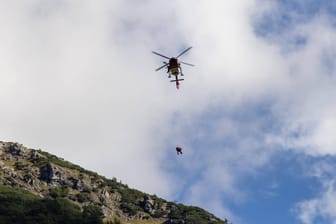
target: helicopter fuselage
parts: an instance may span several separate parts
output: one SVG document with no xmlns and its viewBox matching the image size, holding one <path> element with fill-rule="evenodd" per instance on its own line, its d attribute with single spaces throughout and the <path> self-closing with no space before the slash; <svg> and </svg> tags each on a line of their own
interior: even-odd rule
<svg viewBox="0 0 336 224">
<path fill-rule="evenodd" d="M 180 65 L 177 59 L 175 58 L 170 58 L 168 68 L 168 72 L 172 73 L 171 74 L 176 76 L 177 75 L 181 72 L 179 71 Z"/>
</svg>

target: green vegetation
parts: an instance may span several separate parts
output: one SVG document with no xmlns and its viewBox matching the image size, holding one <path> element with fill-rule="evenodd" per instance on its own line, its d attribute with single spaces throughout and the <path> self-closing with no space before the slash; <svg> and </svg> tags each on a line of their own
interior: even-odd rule
<svg viewBox="0 0 336 224">
<path fill-rule="evenodd" d="M 117 217 L 113 217 L 113 220 L 112 217 L 110 217 L 110 218 L 104 221 L 103 223 L 106 224 L 122 224 L 122 221 L 118 218 Z"/>
<path fill-rule="evenodd" d="M 79 171 L 79 178 L 81 179 L 83 178 L 83 174 L 86 174 L 90 176 L 92 181 L 96 181 L 101 180 L 100 187 L 108 186 L 116 190 L 127 187 L 128 186 L 118 182 L 116 178 L 108 179 L 105 177 L 100 175 L 95 172 L 87 170 L 83 168 L 78 165 L 74 164 L 56 156 L 49 153 L 41 150 L 37 150 L 43 157 L 41 157 L 30 159 L 30 162 L 32 162 L 34 166 L 40 168 L 45 165 L 49 163 L 50 163 L 66 168 Z"/>
<path fill-rule="evenodd" d="M 49 190 L 49 195 L 53 198 L 62 198 L 67 197 L 67 196 L 69 192 L 69 188 L 65 186 L 61 187 L 57 187 L 51 188 Z"/>
<path fill-rule="evenodd" d="M 151 216 L 154 218 L 160 218 L 167 215 L 168 213 L 168 211 L 164 210 L 158 210 L 154 213 L 155 214 Z"/>
<path fill-rule="evenodd" d="M 101 208 L 99 206 L 91 205 L 87 205 L 89 206 L 84 206 L 83 211 L 83 217 L 85 221 L 82 223 L 93 224 L 101 224 L 103 223 L 102 219 L 103 220 L 104 215 Z"/>
<path fill-rule="evenodd" d="M 137 190 L 130 188 L 116 179 L 117 178 L 108 179 L 93 172 L 71 163 L 49 153 L 39 150 L 25 162 L 26 157 L 19 160 L 13 160 L 10 166 L 14 167 L 23 178 L 21 180 L 9 175 L 4 175 L 2 178 L 3 182 L 9 185 L 18 187 L 25 186 L 32 190 L 41 189 L 42 194 L 48 198 L 43 199 L 29 192 L 6 186 L 0 184 L 0 223 L 95 223 L 102 224 L 103 215 L 101 207 L 105 202 L 112 203 L 116 210 L 115 217 L 128 217 L 132 219 L 128 221 L 121 219 L 106 219 L 105 223 L 112 224 L 159 224 L 163 223 L 169 219 L 174 223 L 195 224 L 228 224 L 227 220 L 222 221 L 201 208 L 168 202 L 154 195 L 149 195 Z M 48 173 L 54 174 L 59 171 L 63 176 L 59 178 L 62 180 L 48 185 L 40 185 L 40 181 L 48 182 L 50 178 Z M 37 167 L 41 173 L 46 173 L 46 175 L 39 176 Z M 77 204 L 82 203 L 82 210 Z M 143 218 L 137 220 L 136 217 Z"/>
<path fill-rule="evenodd" d="M 227 221 L 221 221 L 202 209 L 194 206 L 187 206 L 180 204 L 175 205 L 177 204 L 170 203 L 171 211 L 170 218 L 172 219 L 174 223 L 180 224 L 184 223 L 185 224 L 191 224 L 195 223 L 200 224 L 228 224 Z"/>
<path fill-rule="evenodd" d="M 132 220 L 124 222 L 121 223 L 123 224 L 163 224 L 165 220 L 161 219 L 151 219 L 147 220 Z M 170 224 L 169 221 L 168 224 Z"/>
<path fill-rule="evenodd" d="M 83 168 L 78 165 L 74 164 L 56 156 L 49 153 L 45 152 L 41 150 L 37 150 L 39 153 L 46 157 L 46 158 L 41 157 L 36 159 L 33 159 L 32 162 L 39 167 L 44 164 L 48 162 L 58 165 L 62 167 L 71 169 L 79 171 L 98 178 L 99 177 L 101 177 L 95 172 L 90 171 Z"/>
<path fill-rule="evenodd" d="M 81 192 L 76 195 L 77 201 L 81 203 L 85 202 L 89 202 L 90 200 L 90 194 L 86 192 Z"/>
<path fill-rule="evenodd" d="M 134 214 L 135 216 L 138 212 L 143 211 L 143 209 L 141 205 L 141 203 L 145 195 L 145 194 L 139 191 L 134 189 L 130 189 L 126 187 L 124 188 L 119 189 L 119 193 L 120 193 L 122 197 L 121 198 L 120 208 L 126 213 L 127 213 L 133 216 Z"/>
<path fill-rule="evenodd" d="M 74 164 L 56 156 L 44 151 L 40 150 L 35 150 L 38 152 L 45 157 L 41 157 L 34 159 L 29 160 L 35 165 L 35 166 L 40 167 L 46 164 L 47 163 L 52 163 L 61 167 L 79 171 L 81 173 L 79 178 L 83 177 L 82 173 L 86 174 L 94 178 L 93 179 L 93 180 L 97 180 L 101 179 L 104 183 L 101 183 L 101 186 L 105 186 L 105 185 L 109 186 L 113 189 L 128 188 L 127 185 L 120 183 L 122 182 L 117 182 L 117 180 L 115 177 L 111 179 L 107 179 L 106 177 L 100 175 L 95 172 L 87 170 L 83 168 L 78 165 Z"/>
<path fill-rule="evenodd" d="M 165 203 L 167 203 L 167 201 L 163 199 L 158 197 L 158 196 L 154 194 L 154 195 L 151 196 L 151 199 L 155 201 L 158 205 L 158 207 L 160 207 Z"/>
<path fill-rule="evenodd" d="M 43 199 L 26 191 L 3 185 L 0 185 L 0 223 L 6 224 L 7 223 L 20 223 L 24 224 L 37 223 L 43 224 L 70 223 L 95 223 L 99 224 L 102 223 L 102 212 L 100 208 L 95 206 L 89 206 L 85 207 L 83 213 L 81 212 L 80 207 L 70 202 L 69 200 L 61 198 L 51 199 L 49 198 Z"/>
<path fill-rule="evenodd" d="M 14 165 L 15 169 L 20 170 L 22 170 L 28 166 L 27 164 L 23 164 L 22 162 L 16 162 Z"/>
</svg>

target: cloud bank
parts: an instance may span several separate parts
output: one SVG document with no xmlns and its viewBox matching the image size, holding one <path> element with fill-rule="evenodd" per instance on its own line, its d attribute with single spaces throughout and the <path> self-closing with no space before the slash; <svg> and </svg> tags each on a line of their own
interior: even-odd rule
<svg viewBox="0 0 336 224">
<path fill-rule="evenodd" d="M 200 205 L 209 209 L 218 215 L 240 221 L 229 206 L 249 200 L 248 190 L 241 185 L 247 176 L 258 176 L 271 160 L 274 152 L 278 150 L 290 150 L 316 157 L 327 155 L 334 156 L 336 151 L 336 130 L 335 83 L 335 29 L 329 14 L 322 10 L 317 13 L 307 13 L 301 18 L 297 11 L 291 12 L 289 23 L 278 23 L 276 11 L 283 8 L 280 4 L 249 0 L 231 2 L 215 1 L 169 1 L 102 1 L 94 4 L 89 1 L 35 1 L 23 3 L 16 1 L 1 3 L 0 16 L 2 27 L 0 45 L 0 83 L 1 123 L 0 136 L 6 141 L 18 141 L 31 147 L 44 149 L 110 177 L 115 176 L 133 187 L 171 199 Z M 165 72 L 157 73 L 153 70 L 163 62 L 150 52 L 154 50 L 173 56 L 190 44 L 194 48 L 182 59 L 197 64 L 195 68 L 184 67 L 185 79 L 179 92 L 167 81 Z M 181 144 L 185 150 L 184 158 L 176 160 L 174 150 L 175 144 Z M 297 208 L 310 207 L 315 212 L 321 203 L 308 201 L 308 205 L 300 204 Z M 333 188 L 327 188 L 319 200 L 323 200 L 325 194 L 334 193 Z M 303 224 L 306 216 L 300 215 Z M 274 15 L 273 20 L 264 21 Z"/>
</svg>

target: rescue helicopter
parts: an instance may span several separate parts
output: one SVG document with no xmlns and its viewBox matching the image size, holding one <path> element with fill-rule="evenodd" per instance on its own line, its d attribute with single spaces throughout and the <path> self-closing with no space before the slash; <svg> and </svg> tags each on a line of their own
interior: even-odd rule
<svg viewBox="0 0 336 224">
<path fill-rule="evenodd" d="M 171 57 L 171 58 L 159 53 L 152 51 L 153 54 L 160 56 L 169 60 L 168 62 L 163 62 L 164 65 L 161 66 L 154 71 L 158 71 L 166 67 L 167 67 L 167 73 L 169 74 L 168 78 L 171 78 L 171 74 L 172 75 L 176 78 L 173 80 L 170 81 L 176 83 L 176 88 L 179 89 L 180 81 L 183 81 L 184 79 L 178 77 L 181 73 L 181 76 L 184 76 L 183 72 L 182 74 L 182 69 L 180 64 L 184 64 L 190 66 L 195 66 L 195 65 L 181 61 L 178 60 L 178 58 L 190 50 L 193 47 L 188 47 L 187 49 L 183 50 L 180 54 L 175 57 Z"/>
</svg>

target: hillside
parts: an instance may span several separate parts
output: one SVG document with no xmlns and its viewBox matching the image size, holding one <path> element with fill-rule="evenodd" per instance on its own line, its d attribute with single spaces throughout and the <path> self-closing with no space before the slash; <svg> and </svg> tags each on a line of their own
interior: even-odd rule
<svg viewBox="0 0 336 224">
<path fill-rule="evenodd" d="M 17 143 L 5 142 L 0 142 L 0 198 L 2 202 L 0 208 L 0 223 L 43 223 L 42 220 L 47 220 L 47 223 L 100 223 L 103 218 L 105 223 L 140 224 L 145 223 L 152 224 L 187 223 L 208 224 L 227 224 L 227 220 L 223 221 L 202 209 L 197 207 L 178 204 L 130 188 L 126 185 L 118 182 L 116 178 L 108 179 L 94 172 L 86 170 L 76 165 L 41 150 L 34 150 Z M 21 218 L 26 216 L 25 221 Z"/>
</svg>

